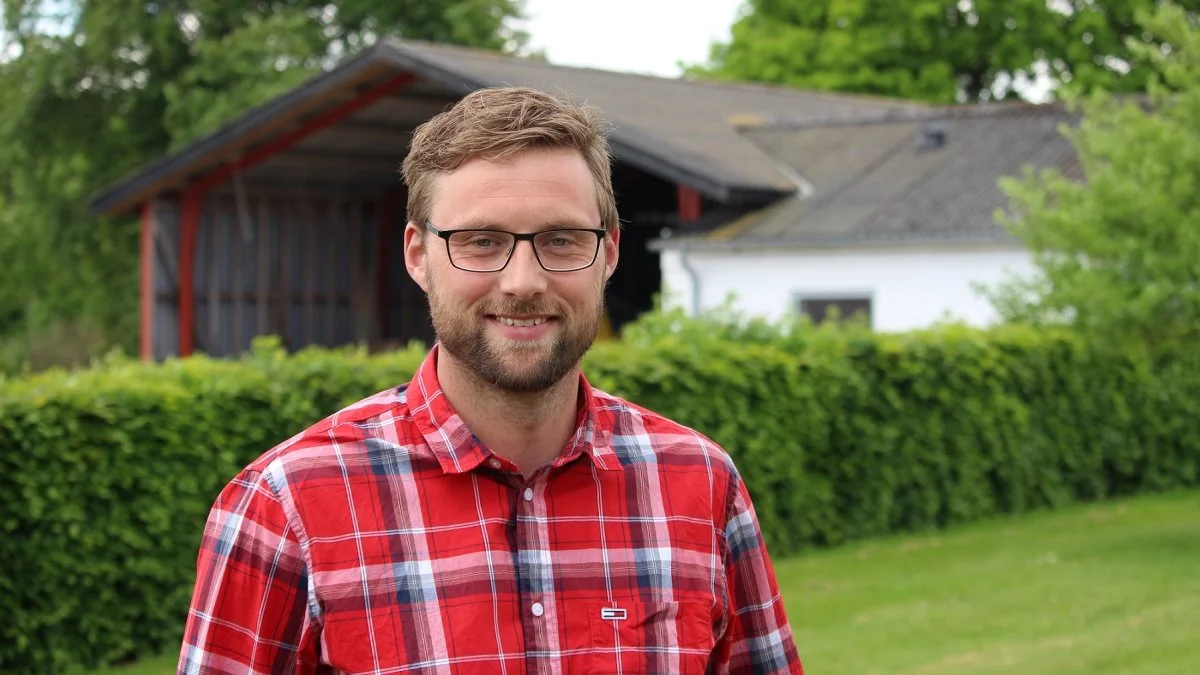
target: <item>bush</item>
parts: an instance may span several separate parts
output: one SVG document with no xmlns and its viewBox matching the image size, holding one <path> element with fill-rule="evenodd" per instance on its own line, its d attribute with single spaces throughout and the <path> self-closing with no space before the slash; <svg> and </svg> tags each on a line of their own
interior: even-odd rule
<svg viewBox="0 0 1200 675">
<path fill-rule="evenodd" d="M 5 384 L 0 392 L 0 609 L 8 618 L 0 627 L 0 672 L 59 673 L 69 665 L 113 663 L 177 646 L 193 580 L 196 554 L 205 518 L 219 489 L 261 452 L 365 392 L 382 390 L 409 377 L 424 354 L 415 348 L 376 358 L 357 351 L 307 352 L 288 359 L 266 342 L 257 352 L 241 362 L 225 362 L 201 357 L 154 366 L 119 360 L 77 373 L 51 372 Z"/>
<path fill-rule="evenodd" d="M 1090 348 L 1073 334 L 1010 326 L 984 331 L 951 325 L 900 335 L 799 326 L 790 331 L 768 330 L 760 323 L 731 321 L 721 327 L 677 317 L 638 327 L 623 343 L 596 346 L 587 358 L 592 382 L 706 433 L 732 453 L 752 493 L 766 537 L 775 555 L 891 532 L 929 529 L 1003 513 L 1196 484 L 1200 465 L 1200 434 L 1190 422 L 1200 411 L 1200 370 L 1195 357 L 1170 360 L 1152 370 L 1146 361 Z"/>
<path fill-rule="evenodd" d="M 855 328 L 780 327 L 728 317 L 717 323 L 657 313 L 629 328 L 621 341 L 596 345 L 584 361 L 592 383 L 697 428 L 729 449 L 746 479 L 774 556 L 887 532 L 932 528 L 1003 513 L 1198 483 L 1200 436 L 1192 422 L 1200 411 L 1200 369 L 1186 359 L 1152 367 L 1131 357 L 1096 351 L 1069 334 L 1009 327 L 985 332 L 951 326 L 905 335 L 879 335 Z M 113 662 L 174 648 L 180 638 L 202 526 L 216 492 L 243 466 L 266 449 L 349 402 L 408 380 L 425 353 L 419 346 L 376 357 L 357 350 L 312 351 L 288 357 L 265 341 L 245 360 L 221 361 L 201 357 L 154 366 L 115 359 L 78 373 L 51 372 L 0 384 L 0 610 L 9 618 L 0 629 L 0 671 L 55 672 L 69 665 Z"/>
</svg>

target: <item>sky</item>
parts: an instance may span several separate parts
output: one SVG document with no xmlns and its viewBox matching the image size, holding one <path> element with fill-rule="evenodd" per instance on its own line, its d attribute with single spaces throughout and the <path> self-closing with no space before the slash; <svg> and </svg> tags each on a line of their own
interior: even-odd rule
<svg viewBox="0 0 1200 675">
<path fill-rule="evenodd" d="M 730 28 L 744 0 L 526 0 L 526 12 L 530 19 L 524 26 L 530 34 L 529 48 L 543 50 L 552 63 L 651 74 L 671 77 L 681 74 L 676 62 L 701 63 L 707 60 L 710 45 L 713 40 L 728 41 Z"/>
</svg>

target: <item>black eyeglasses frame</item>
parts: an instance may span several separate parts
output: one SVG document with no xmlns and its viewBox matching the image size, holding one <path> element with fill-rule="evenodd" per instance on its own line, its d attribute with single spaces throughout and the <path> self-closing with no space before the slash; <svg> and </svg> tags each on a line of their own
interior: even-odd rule
<svg viewBox="0 0 1200 675">
<path fill-rule="evenodd" d="M 447 257 L 455 268 L 463 271 L 486 274 L 503 271 L 507 266 L 521 241 L 528 241 L 536 259 L 541 267 L 548 272 L 564 273 L 579 271 L 592 267 L 598 259 L 600 246 L 608 231 L 602 228 L 556 228 L 528 233 L 515 233 L 504 230 L 481 228 L 471 228 L 447 230 L 440 230 L 429 221 L 425 221 L 425 228 L 431 233 L 445 241 Z M 513 245 L 501 266 L 492 270 L 478 270 L 461 267 L 455 262 L 450 250 L 450 236 L 464 232 L 484 232 L 501 233 L 514 237 Z M 590 262 L 584 266 L 568 269 L 554 269 L 547 267 L 541 258 L 534 243 L 535 237 L 551 232 L 588 232 L 597 236 L 596 247 Z"/>
</svg>

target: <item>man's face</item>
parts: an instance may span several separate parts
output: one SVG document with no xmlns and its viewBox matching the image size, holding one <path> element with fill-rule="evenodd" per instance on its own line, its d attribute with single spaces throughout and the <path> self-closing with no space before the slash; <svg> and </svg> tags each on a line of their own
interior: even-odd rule
<svg viewBox="0 0 1200 675">
<path fill-rule="evenodd" d="M 588 268 L 570 272 L 549 272 L 540 265 L 529 241 L 518 242 L 505 269 L 485 273 L 460 270 L 451 264 L 445 240 L 427 232 L 421 240 L 424 223 L 409 223 L 405 233 L 405 258 L 411 276 L 427 293 L 435 332 L 443 350 L 476 375 L 500 389 L 517 392 L 534 392 L 546 389 L 572 371 L 594 340 L 603 308 L 603 290 L 617 263 L 619 231 L 603 238 L 596 261 Z M 526 233 L 563 228 L 600 228 L 601 224 L 592 177 L 581 154 L 572 150 L 531 150 L 499 163 L 476 158 L 437 180 L 430 220 L 439 231 L 484 228 Z"/>
</svg>

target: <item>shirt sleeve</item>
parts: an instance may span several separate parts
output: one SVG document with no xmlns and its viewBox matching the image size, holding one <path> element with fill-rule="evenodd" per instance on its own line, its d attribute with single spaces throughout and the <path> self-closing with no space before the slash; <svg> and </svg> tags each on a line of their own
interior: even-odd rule
<svg viewBox="0 0 1200 675">
<path fill-rule="evenodd" d="M 803 675 L 803 670 L 782 600 L 773 568 L 750 497 L 743 482 L 734 474 L 724 533 L 726 542 L 725 559 L 729 620 L 728 627 L 713 653 L 715 672 L 726 674 L 782 674 Z"/>
<path fill-rule="evenodd" d="M 305 674 L 317 672 L 316 630 L 307 609 L 309 577 L 302 550 L 277 497 L 262 474 L 247 471 L 225 487 L 212 508 L 206 524 L 198 556 L 196 582 L 186 622 L 178 669 L 179 675 L 258 674 Z"/>
</svg>

